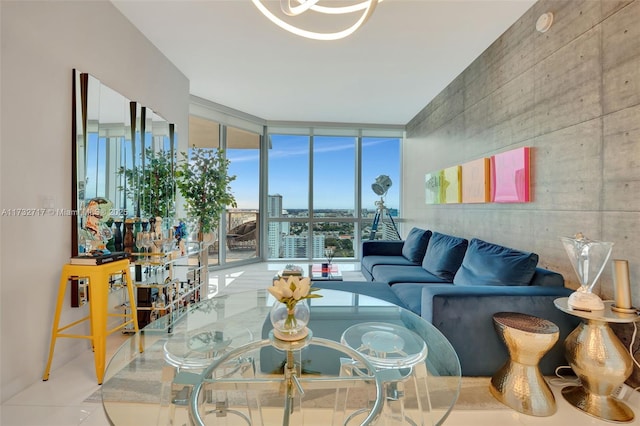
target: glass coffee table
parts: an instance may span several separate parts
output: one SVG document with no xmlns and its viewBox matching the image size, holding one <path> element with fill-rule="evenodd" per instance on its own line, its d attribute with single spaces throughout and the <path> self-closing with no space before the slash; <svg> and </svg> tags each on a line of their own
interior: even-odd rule
<svg viewBox="0 0 640 426">
<path fill-rule="evenodd" d="M 443 424 L 458 397 L 461 382 L 459 361 L 452 346 L 436 328 L 411 312 L 378 299 L 343 291 L 321 290 L 322 298 L 309 300 L 311 310 L 310 337 L 300 342 L 283 342 L 273 338 L 269 318 L 273 299 L 265 289 L 220 296 L 200 302 L 191 308 L 170 334 L 143 330 L 129 338 L 114 355 L 107 368 L 101 391 L 106 414 L 113 425 L 128 424 L 284 425 Z M 145 348 L 142 354 L 137 348 L 141 339 Z"/>
</svg>

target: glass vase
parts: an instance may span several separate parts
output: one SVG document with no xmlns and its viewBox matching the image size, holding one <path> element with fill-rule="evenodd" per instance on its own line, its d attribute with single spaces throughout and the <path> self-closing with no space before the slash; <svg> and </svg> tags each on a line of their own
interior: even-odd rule
<svg viewBox="0 0 640 426">
<path fill-rule="evenodd" d="M 298 301 L 291 310 L 286 304 L 276 300 L 270 312 L 270 319 L 274 329 L 274 336 L 280 340 L 291 341 L 303 339 L 308 335 L 307 325 L 310 317 L 310 309 L 306 299 Z"/>
<path fill-rule="evenodd" d="M 570 295 L 569 304 L 572 308 L 586 311 L 599 310 L 604 309 L 604 304 L 598 295 L 592 292 L 610 256 L 614 244 L 610 242 L 597 241 L 588 239 L 581 232 L 572 237 L 561 237 L 561 240 L 580 283 L 580 287 L 577 291 Z"/>
</svg>

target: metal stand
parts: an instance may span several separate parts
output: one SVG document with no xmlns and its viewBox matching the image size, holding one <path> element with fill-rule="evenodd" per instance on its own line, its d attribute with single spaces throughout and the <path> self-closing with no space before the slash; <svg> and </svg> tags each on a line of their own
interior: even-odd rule
<svg viewBox="0 0 640 426">
<path fill-rule="evenodd" d="M 375 385 L 375 398 L 370 406 L 358 412 L 368 414 L 359 422 L 360 426 L 368 426 L 374 424 L 380 416 L 384 408 L 383 380 L 375 371 L 373 364 L 363 355 L 349 347 L 327 339 L 315 338 L 310 330 L 308 336 L 298 341 L 284 341 L 276 338 L 272 330 L 267 339 L 251 342 L 227 352 L 207 367 L 199 376 L 199 383 L 194 383 L 189 402 L 189 418 L 192 425 L 203 426 L 207 424 L 204 417 L 208 414 L 215 413 L 218 418 L 230 413 L 239 415 L 251 425 L 273 424 L 273 421 L 265 422 L 260 404 L 255 404 L 255 411 L 251 413 L 252 406 L 248 399 L 245 407 L 241 407 L 247 414 L 238 410 L 230 410 L 226 392 L 245 392 L 253 398 L 259 398 L 261 392 L 285 394 L 282 426 L 302 424 L 302 402 L 305 396 L 305 390 L 338 391 L 355 390 L 361 387 L 363 391 L 370 391 L 371 385 Z M 311 345 L 320 346 L 345 354 L 363 366 L 363 373 L 357 376 L 344 377 L 319 374 L 303 374 L 300 360 L 295 360 L 302 350 Z M 247 369 L 242 367 L 222 376 L 216 376 L 216 370 L 228 363 L 238 363 L 243 364 L 246 354 L 266 346 L 272 346 L 281 351 L 285 351 L 287 357 L 283 376 L 255 377 L 255 363 Z M 335 400 L 334 411 L 343 411 L 347 408 L 346 401 Z M 204 398 L 207 391 L 212 391 L 224 399 L 221 401 Z M 207 410 L 205 405 L 215 403 L 216 410 Z M 346 426 L 353 415 L 342 424 Z"/>
<path fill-rule="evenodd" d="M 388 217 L 395 231 L 398 240 L 402 240 L 397 227 L 395 223 L 388 210 L 384 204 L 384 199 L 381 197 L 380 201 L 376 201 L 376 205 L 377 209 L 374 219 L 370 235 L 369 240 L 374 240 L 377 231 L 378 225 L 381 219 L 384 221 L 384 213 Z"/>
</svg>

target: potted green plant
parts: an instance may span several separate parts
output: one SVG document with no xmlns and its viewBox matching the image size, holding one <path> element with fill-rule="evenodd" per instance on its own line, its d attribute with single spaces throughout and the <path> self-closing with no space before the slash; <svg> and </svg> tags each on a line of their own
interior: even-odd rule
<svg viewBox="0 0 640 426">
<path fill-rule="evenodd" d="M 218 228 L 221 215 L 227 207 L 237 207 L 235 198 L 230 189 L 230 183 L 237 178 L 228 174 L 229 160 L 224 157 L 224 151 L 207 148 L 199 148 L 194 146 L 189 153 L 181 153 L 182 160 L 178 163 L 175 173 L 176 185 L 185 201 L 185 208 L 187 217 L 195 221 L 198 227 L 199 239 L 202 243 L 204 235 L 210 233 Z"/>
<path fill-rule="evenodd" d="M 150 148 L 146 148 L 144 154 L 144 167 L 140 166 L 128 169 L 121 167 L 118 174 L 124 175 L 127 182 L 126 190 L 127 196 L 135 205 L 135 214 L 151 217 L 172 218 L 174 214 L 175 181 L 174 176 L 174 154 L 168 151 L 155 152 Z M 124 190 L 124 186 L 120 186 L 119 190 Z"/>
</svg>

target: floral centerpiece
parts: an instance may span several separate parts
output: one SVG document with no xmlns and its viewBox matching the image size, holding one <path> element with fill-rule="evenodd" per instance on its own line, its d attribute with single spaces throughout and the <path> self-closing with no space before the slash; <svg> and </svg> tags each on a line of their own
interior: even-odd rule
<svg viewBox="0 0 640 426">
<path fill-rule="evenodd" d="M 311 282 L 308 277 L 302 278 L 295 276 L 288 276 L 290 277 L 280 279 L 274 282 L 273 286 L 269 287 L 268 291 L 276 298 L 276 302 L 272 308 L 270 315 L 271 321 L 274 327 L 274 334 L 278 339 L 285 340 L 298 340 L 308 336 L 308 330 L 306 326 L 309 320 L 309 309 L 306 299 L 319 298 L 323 296 L 313 292 L 320 290 L 311 286 Z"/>
</svg>

